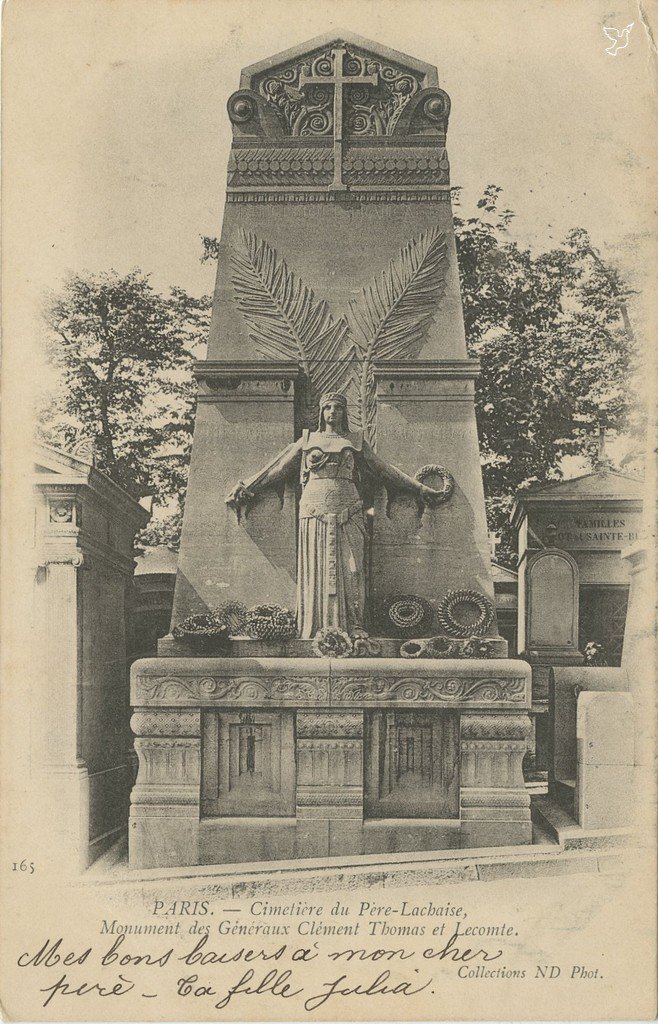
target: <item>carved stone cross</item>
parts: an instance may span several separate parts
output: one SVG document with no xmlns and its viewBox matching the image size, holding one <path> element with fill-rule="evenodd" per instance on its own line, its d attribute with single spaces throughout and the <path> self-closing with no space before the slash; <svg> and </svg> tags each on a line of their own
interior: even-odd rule
<svg viewBox="0 0 658 1024">
<path fill-rule="evenodd" d="M 299 83 L 300 90 L 307 85 L 333 85 L 334 89 L 333 119 L 334 123 L 334 161 L 333 180 L 329 186 L 330 190 L 344 190 L 346 186 L 342 179 L 343 151 L 343 86 L 347 84 L 365 84 L 378 85 L 378 74 L 355 76 L 344 75 L 343 61 L 346 51 L 344 47 L 336 47 L 332 49 L 333 65 L 333 72 L 332 76 L 307 75 L 303 69 L 300 74 Z"/>
</svg>

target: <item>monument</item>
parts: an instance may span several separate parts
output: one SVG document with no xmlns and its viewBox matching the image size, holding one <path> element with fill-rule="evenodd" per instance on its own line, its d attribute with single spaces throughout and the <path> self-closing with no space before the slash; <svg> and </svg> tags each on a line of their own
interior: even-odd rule
<svg viewBox="0 0 658 1024">
<path fill-rule="evenodd" d="M 527 843 L 531 841 L 530 810 L 521 770 L 529 732 L 530 668 L 506 657 L 506 644 L 497 634 L 474 405 L 477 362 L 467 358 L 452 219 L 446 137 L 450 103 L 432 66 L 352 34 L 330 34 L 246 68 L 227 108 L 233 131 L 208 357 L 196 367 L 200 392 L 170 635 L 159 643 L 158 658 L 139 661 L 132 668 L 133 727 L 140 767 L 131 805 L 130 863 L 142 867 Z"/>
</svg>

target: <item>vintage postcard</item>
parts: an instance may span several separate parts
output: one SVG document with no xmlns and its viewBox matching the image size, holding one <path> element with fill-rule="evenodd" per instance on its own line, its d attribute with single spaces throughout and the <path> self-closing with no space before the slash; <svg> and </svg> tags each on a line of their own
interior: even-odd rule
<svg viewBox="0 0 658 1024">
<path fill-rule="evenodd" d="M 639 2 L 482 0 L 7 0 L 3 13 L 2 691 L 0 1004 L 6 1021 L 648 1020 L 656 1015 L 656 787 L 654 631 L 657 48 L 658 6 Z"/>
</svg>

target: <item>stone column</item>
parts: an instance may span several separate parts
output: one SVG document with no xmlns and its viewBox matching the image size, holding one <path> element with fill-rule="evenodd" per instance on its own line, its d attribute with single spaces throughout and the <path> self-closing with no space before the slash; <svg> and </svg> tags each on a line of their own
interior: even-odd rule
<svg viewBox="0 0 658 1024">
<path fill-rule="evenodd" d="M 199 863 L 199 837 L 201 774 L 201 710 L 163 709 L 154 710 L 137 709 L 131 718 L 131 727 L 135 735 L 135 748 L 139 763 L 137 780 L 131 795 L 130 824 L 130 868 L 184 866 Z"/>
<path fill-rule="evenodd" d="M 296 803 L 298 856 L 313 857 L 348 855 L 361 852 L 363 813 L 363 711 L 348 712 L 300 711 L 297 715 L 297 790 Z"/>
<path fill-rule="evenodd" d="M 144 509 L 93 466 L 91 454 L 75 455 L 40 446 L 36 451 L 34 481 L 35 502 L 36 582 L 35 609 L 40 645 L 41 671 L 33 691 L 34 723 L 32 759 L 39 776 L 39 791 L 43 799 L 41 816 L 52 838 L 53 855 L 63 870 L 85 868 L 126 830 L 131 779 L 129 772 L 129 705 L 126 636 L 126 595 L 134 569 L 133 546 L 135 533 L 149 518 Z"/>
<path fill-rule="evenodd" d="M 467 848 L 527 844 L 532 843 L 532 829 L 530 813 L 530 798 L 524 784 L 522 763 L 531 729 L 530 717 L 526 714 L 504 714 L 461 713 L 461 846 Z"/>
<path fill-rule="evenodd" d="M 38 605 L 42 609 L 45 628 L 43 651 L 44 666 L 43 685 L 34 695 L 35 724 L 34 747 L 40 766 L 40 795 L 42 799 L 43 820 L 48 822 L 56 862 L 73 870 L 84 870 L 89 864 L 89 782 L 87 766 L 82 756 L 80 637 L 78 627 L 80 593 L 79 574 L 83 566 L 83 553 L 73 545 L 73 550 L 50 555 L 58 561 L 50 561 L 38 571 Z"/>
</svg>

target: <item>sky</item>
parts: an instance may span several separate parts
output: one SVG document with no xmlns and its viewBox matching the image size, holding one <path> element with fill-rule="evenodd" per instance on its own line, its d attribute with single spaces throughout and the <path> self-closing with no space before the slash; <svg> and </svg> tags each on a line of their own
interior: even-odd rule
<svg viewBox="0 0 658 1024">
<path fill-rule="evenodd" d="M 636 6 L 570 0 L 419 2 L 268 2 L 203 0 L 8 0 L 4 17 L 5 174 L 9 197 L 19 202 L 21 275 L 29 293 L 56 285 L 68 270 L 142 267 L 161 286 L 176 283 L 196 293 L 212 289 L 213 268 L 199 264 L 200 234 L 219 234 L 230 134 L 225 105 L 243 66 L 336 27 L 351 30 L 438 65 L 440 83 L 451 95 L 453 105 L 448 138 L 453 184 L 462 185 L 467 208 L 489 181 L 503 186 L 507 203 L 518 214 L 514 232 L 542 248 L 556 242 L 574 224 L 588 228 L 599 245 L 641 276 L 643 251 L 655 226 L 650 161 L 656 102 L 655 64 L 646 19 L 658 11 L 655 3 L 644 16 Z M 604 23 L 621 27 L 634 21 L 628 47 L 614 58 L 605 53 Z M 8 235 L 14 227 L 13 208 L 6 211 Z"/>
<path fill-rule="evenodd" d="M 67 273 L 140 267 L 160 289 L 176 283 L 197 295 L 213 290 L 214 266 L 200 263 L 200 236 L 220 234 L 230 134 L 225 102 L 239 84 L 240 68 L 332 29 L 355 32 L 437 65 L 440 83 L 453 99 L 448 141 L 453 184 L 463 186 L 463 207 L 468 213 L 488 182 L 503 186 L 505 203 L 516 212 L 513 235 L 541 250 L 557 243 L 572 226 L 587 227 L 598 247 L 622 269 L 636 292 L 634 315 L 640 337 L 653 336 L 645 287 L 656 256 L 656 53 L 650 25 L 658 26 L 658 0 L 648 0 L 644 7 L 621 0 L 357 0 L 267 0 L 6 0 L 3 21 L 3 309 L 5 382 L 14 378 L 13 394 L 28 397 L 44 292 L 58 289 Z M 632 24 L 628 46 L 612 58 L 602 27 Z"/>
</svg>

